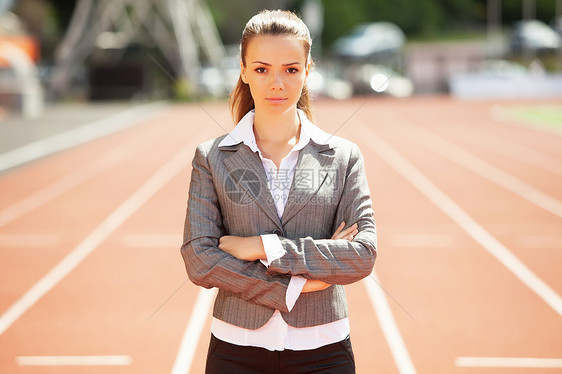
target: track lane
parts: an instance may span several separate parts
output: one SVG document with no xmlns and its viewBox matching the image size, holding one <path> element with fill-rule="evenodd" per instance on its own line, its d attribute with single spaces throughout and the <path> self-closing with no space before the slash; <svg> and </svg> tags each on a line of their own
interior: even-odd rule
<svg viewBox="0 0 562 374">
<path fill-rule="evenodd" d="M 408 109 L 400 114 L 408 114 L 408 119 L 415 120 L 432 121 L 437 125 L 450 124 L 458 121 L 465 122 L 477 134 L 496 137 L 540 151 L 550 156 L 560 158 L 562 154 L 559 144 L 561 137 L 546 127 L 527 125 L 501 114 L 513 107 L 536 106 L 545 103 L 555 106 L 561 106 L 562 100 L 555 100 L 546 102 L 526 101 L 507 102 L 471 101 L 461 101 L 450 98 L 431 97 L 420 100 L 413 100 L 408 103 Z M 437 107 L 440 113 L 434 113 Z M 436 121 L 436 114 L 440 117 Z"/>
<path fill-rule="evenodd" d="M 117 182 L 121 179 L 129 181 L 130 185 L 140 184 L 134 179 L 143 175 L 143 172 L 140 173 L 138 172 L 145 169 L 150 170 L 149 166 L 151 162 L 157 163 L 160 162 L 160 159 L 166 157 L 167 152 L 172 152 L 176 146 L 173 146 L 174 142 L 179 143 L 186 142 L 180 137 L 178 137 L 176 131 L 170 131 L 168 135 L 169 139 L 167 141 L 163 142 L 158 139 L 153 136 L 150 143 L 155 145 L 159 150 L 158 152 L 154 152 L 149 148 L 145 147 L 144 151 L 145 157 L 149 157 L 151 160 L 133 159 L 127 167 L 123 167 L 119 169 L 120 174 L 120 178 L 116 176 L 110 180 Z M 174 210 L 180 213 L 176 220 L 177 226 L 174 231 L 176 233 L 178 240 L 175 245 L 173 252 L 171 252 L 170 262 L 177 265 L 181 264 L 178 261 L 179 257 L 179 253 L 178 249 L 181 242 L 181 234 L 177 235 L 179 231 L 181 233 L 183 217 L 185 213 L 185 202 L 186 192 L 185 190 L 187 185 L 186 180 L 190 175 L 181 175 L 176 183 L 177 186 L 181 186 L 181 193 L 177 195 L 177 199 L 169 200 L 169 202 L 173 204 Z M 71 322 L 69 323 L 71 327 L 88 326 L 87 320 L 98 314 L 103 315 L 103 311 L 96 309 L 94 314 L 85 310 L 81 310 L 80 307 L 77 307 L 78 311 L 82 312 L 82 314 L 78 313 L 79 317 L 87 316 L 88 318 L 80 320 L 74 324 Z M 32 312 L 30 314 L 34 312 L 38 313 L 37 318 L 42 315 L 45 316 L 45 315 L 60 316 L 62 320 L 68 321 L 66 318 L 62 318 L 64 315 L 64 313 L 57 313 L 57 311 L 45 311 L 42 306 L 42 299 L 37 308 L 32 308 Z M 84 277 L 84 281 L 86 282 L 88 286 L 93 287 L 92 280 L 99 278 L 100 274 L 100 269 L 111 268 L 111 264 L 113 264 L 112 260 L 109 265 L 102 266 L 96 267 L 98 274 L 97 278 L 94 273 Z M 124 292 L 121 296 L 121 300 L 125 300 L 132 295 L 133 296 L 137 296 L 145 298 L 145 294 L 138 292 L 139 288 L 134 287 L 132 290 L 131 287 L 127 288 L 127 292 L 132 292 L 132 294 L 128 295 Z M 86 297 L 87 299 L 87 294 L 84 294 L 84 290 L 80 288 L 76 288 L 75 292 L 79 294 L 75 297 L 67 295 L 61 299 L 66 301 L 67 305 L 69 300 L 77 300 L 81 297 Z M 111 185 L 110 191 L 113 195 L 121 190 L 128 194 L 127 190 L 122 183 L 115 183 Z M 150 225 L 154 230 L 154 211 L 155 211 L 164 216 L 168 215 L 166 212 L 153 207 L 153 211 L 148 214 Z M 91 194 L 93 190 L 94 191 L 101 190 L 104 186 L 90 183 L 89 186 L 85 186 L 84 189 Z M 114 310 L 107 314 L 109 316 L 113 315 L 125 317 L 132 314 L 130 313 L 120 313 Z M 100 326 L 94 326 L 93 328 L 95 329 L 94 336 L 97 334 L 95 332 L 104 331 L 108 333 L 112 332 L 110 327 L 105 325 L 105 329 L 97 330 L 99 329 L 95 328 Z M 163 301 L 162 295 L 164 294 L 158 293 L 159 298 L 154 300 L 152 305 L 151 303 L 151 308 L 155 308 L 157 304 L 155 303 L 158 302 L 159 303 Z M 43 326 L 44 328 L 48 328 L 48 326 L 44 326 L 44 318 L 34 321 L 39 326 Z M 104 292 L 105 291 L 95 290 L 91 292 L 99 296 L 103 296 Z M 188 148 L 194 150 L 196 144 L 199 140 L 194 137 L 193 141 L 194 143 Z M 181 279 L 185 279 L 185 270 L 179 265 L 179 270 L 182 275 Z M 185 168 L 187 168 L 191 160 L 191 156 L 185 158 Z M 148 260 L 150 264 L 151 256 L 145 256 L 142 261 L 144 261 L 144 266 L 147 265 L 146 261 Z M 158 269 L 157 273 L 164 274 L 169 273 L 169 270 L 163 269 Z M 123 260 L 120 265 L 123 267 L 128 266 L 130 261 Z M 59 288 L 58 286 L 51 292 L 46 296 L 51 297 L 51 294 L 56 294 Z M 90 228 L 92 224 L 81 219 L 81 223 Z M 61 345 L 63 346 L 68 343 L 69 337 L 64 335 L 62 340 L 68 342 Z M 108 341 L 112 341 L 111 335 L 107 335 L 103 338 Z M 58 329 L 57 332 L 52 331 L 53 340 L 55 340 L 58 332 Z M 32 322 L 30 323 L 25 323 L 19 326 L 28 326 L 35 324 Z M 97 341 L 99 347 L 103 347 L 103 341 Z M 194 131 L 188 134 L 188 138 L 193 137 Z M 77 334 L 76 338 L 83 339 L 83 335 Z M 84 301 L 83 300 L 84 304 L 90 304 L 90 299 Z M 114 279 L 114 283 L 119 285 L 119 279 Z M 68 201 L 67 201 L 60 205 L 65 206 L 68 206 Z M 167 202 L 170 197 L 171 196 L 165 195 L 165 199 Z M 107 254 L 106 260 L 111 260 L 111 256 Z M 81 270 L 76 272 L 77 274 L 81 274 L 85 271 Z M 128 175 L 131 174 L 136 175 L 135 178 L 128 178 L 132 175 Z M 184 305 L 183 311 L 190 309 Z M 162 145 L 167 145 L 169 148 L 161 148 Z M 136 232 L 143 232 L 143 229 L 137 229 Z M 105 287 L 111 289 L 111 284 L 109 284 Z M 95 343 L 94 346 L 90 351 L 95 351 Z M 177 114 L 178 120 L 182 117 Z M 161 208 L 163 204 L 159 204 L 158 207 Z M 157 331 L 165 331 L 165 329 L 160 329 Z M 153 278 L 159 279 L 158 278 L 157 274 Z M 125 283 L 122 278 L 120 283 Z M 123 170 L 127 170 L 127 173 L 123 173 Z M 180 205 L 178 205 L 178 201 L 182 201 Z M 122 239 L 119 243 L 119 245 L 122 245 Z M 159 132 L 163 130 L 161 126 Z M 151 281 L 149 277 L 146 281 Z M 181 122 L 180 120 L 179 125 L 182 126 Z M 20 331 L 21 327 L 20 329 L 16 328 L 16 330 Z M 81 331 L 77 330 L 75 331 L 79 333 Z M 149 316 L 148 312 L 145 317 Z M 133 340 L 139 341 L 138 338 Z M 154 129 L 154 125 L 150 127 Z M 99 247 L 96 251 L 100 251 Z M 74 276 L 74 272 L 70 274 Z M 72 286 L 68 288 L 74 289 Z M 72 321 L 72 317 L 70 317 L 70 321 Z M 67 333 L 72 334 L 68 330 Z M 7 338 L 8 342 L 11 339 Z M 31 371 L 33 369 L 27 368 Z M 74 331 L 72 328 L 69 330 Z M 186 114 L 184 112 L 180 114 Z M 168 130 L 174 130 L 173 128 Z M 107 179 L 103 179 L 107 182 Z M 66 280 L 62 281 L 66 283 Z M 1 340 L 4 337 L 0 337 Z M 157 339 L 153 340 L 157 342 Z M 156 351 L 160 351 L 157 348 Z M 142 286 L 140 289 L 143 290 Z M 74 307 L 72 310 L 75 311 Z M 8 329 L 8 334 L 10 331 Z M 129 286 L 129 284 L 125 284 Z M 169 326 L 169 328 L 173 326 Z M 174 345 L 172 342 L 172 346 Z M 71 218 L 70 216 L 67 217 Z M 168 323 L 169 321 L 165 322 Z"/>
<path fill-rule="evenodd" d="M 475 369 L 454 367 L 456 357 L 519 356 L 555 357 L 560 348 L 555 332 L 560 330 L 559 319 L 552 319 L 552 313 L 461 230 L 390 167 L 371 149 L 360 122 L 352 119 L 341 128 L 341 135 L 359 144 L 367 160 L 366 167 L 373 196 L 379 232 L 379 256 L 376 266 L 382 284 L 416 320 L 411 319 L 398 305 L 389 300 L 392 311 L 419 373 L 442 372 L 473 372 Z M 184 172 L 174 178 L 105 241 L 74 271 L 4 335 L 0 337 L 0 352 L 5 346 L 15 347 L 7 351 L 9 360 L 0 360 L 0 368 L 14 369 L 12 357 L 73 351 L 77 354 L 128 354 L 133 358 L 132 366 L 116 368 L 88 368 L 88 372 L 170 372 L 190 313 L 190 308 L 198 289 L 188 282 L 148 321 L 144 320 L 186 279 L 178 248 L 172 244 L 182 227 L 190 165 L 188 160 Z M 526 229 L 517 216 L 522 210 L 511 201 L 498 212 L 487 213 L 483 201 L 466 199 L 463 193 L 468 187 L 449 178 L 438 179 L 442 171 L 467 173 L 399 136 L 400 123 L 387 123 L 382 108 L 400 110 L 400 114 L 417 112 L 407 103 L 373 100 L 358 112 L 358 118 L 376 127 L 376 131 L 418 166 L 467 209 L 482 213 L 483 224 L 496 235 L 503 232 L 508 242 L 514 230 Z M 360 373 L 398 372 L 362 284 L 347 287 L 351 312 L 352 338 Z M 209 131 L 194 143 L 220 135 L 221 129 L 196 107 L 176 108 L 169 120 L 175 123 L 173 129 L 162 123 L 152 126 L 167 134 L 164 148 L 157 148 L 163 142 L 154 138 L 155 148 L 142 148 L 144 154 L 149 149 L 164 149 L 171 153 L 192 134 L 183 124 L 201 122 Z M 364 101 L 360 99 L 345 103 L 317 102 L 318 123 L 329 132 L 335 130 Z M 191 373 L 202 372 L 208 341 L 209 317 L 197 347 Z M 477 178 L 469 178 L 471 191 L 486 197 L 489 191 L 494 204 L 506 196 L 497 189 L 491 188 Z M 142 157 L 120 167 L 122 175 L 111 175 L 113 181 L 124 180 L 145 168 Z M 17 372 L 44 373 L 76 372 L 69 368 L 19 367 Z M 554 263 L 550 253 L 544 255 L 545 262 L 532 265 L 544 276 Z M 222 103 L 211 110 L 224 124 L 229 122 Z M 103 184 L 88 181 L 80 194 L 103 188 Z M 555 230 L 542 217 L 541 233 L 546 234 Z M 34 222 L 41 228 L 49 218 L 38 219 Z M 536 235 L 538 229 L 527 228 L 526 236 Z M 498 372 L 482 367 L 478 372 Z M 511 212 L 507 221 L 501 213 Z M 160 248 L 153 246 L 160 241 L 164 243 Z M 169 134 L 177 138 L 167 142 Z M 187 138 L 176 139 L 184 132 Z"/>
<path fill-rule="evenodd" d="M 502 242 L 507 244 L 511 248 L 515 233 L 515 245 L 523 238 L 538 235 L 559 235 L 560 218 L 556 217 L 522 198 L 493 183 L 488 181 L 425 147 L 421 146 L 399 132 L 378 128 L 379 133 L 396 146 L 399 151 L 415 165 L 421 168 L 432 181 L 442 188 L 473 217 Z M 546 264 L 546 268 L 539 266 L 542 270 L 539 275 L 546 271 L 549 278 L 549 284 L 560 293 L 562 289 L 562 283 L 557 275 L 556 264 L 562 262 L 561 254 L 555 254 L 548 250 L 550 265 Z M 514 253 L 518 256 L 528 252 L 528 248 Z M 406 124 L 402 131 L 407 132 L 408 128 Z M 541 256 L 536 256 L 534 261 L 539 260 Z M 492 201 L 494 206 L 489 206 Z M 486 199 L 481 198 L 486 195 Z"/>
<path fill-rule="evenodd" d="M 128 163 L 116 165 L 75 188 L 8 224 L 0 228 L 0 235 L 25 235 L 29 234 L 53 236 L 57 242 L 46 248 L 28 249 L 4 247 L 0 253 L 0 260 L 6 269 L 0 276 L 3 285 L 10 287 L 1 293 L 10 295 L 1 299 L 2 312 L 39 279 L 75 246 L 121 202 L 129 196 L 135 187 L 141 185 L 148 177 L 173 151 L 174 147 L 162 148 L 161 143 L 167 141 L 171 146 L 174 142 L 182 144 L 177 137 L 168 140 L 162 137 L 162 127 L 158 126 L 158 122 L 151 122 L 140 128 L 140 138 L 128 132 L 119 134 L 119 139 L 107 139 L 95 144 L 89 144 L 87 148 L 90 156 L 112 152 L 118 144 L 129 144 L 139 150 L 128 159 Z M 63 154 L 42 160 L 42 164 L 32 168 L 38 173 L 51 170 L 52 161 L 56 163 L 60 158 L 66 164 L 70 160 L 83 160 L 84 149 L 78 147 Z M 8 281 L 16 276 L 19 280 L 15 286 Z M 24 168 L 23 172 L 30 180 L 34 178 Z M 22 268 L 28 269 L 23 274 L 19 274 Z M 8 190 L 17 193 L 17 189 L 13 188 Z M 135 172 L 131 172 L 132 166 L 136 166 Z M 172 126 L 179 126 L 172 121 Z M 97 145 L 98 149 L 91 149 Z M 16 173 L 17 180 L 20 173 Z"/>
<path fill-rule="evenodd" d="M 562 182 L 562 155 L 558 156 L 549 155 L 542 147 L 535 149 L 510 140 L 506 140 L 504 136 L 495 136 L 489 129 L 495 126 L 494 122 L 483 113 L 479 113 L 480 117 L 478 122 L 482 124 L 481 129 L 475 129 L 474 121 L 457 116 L 444 117 L 438 122 L 424 116 L 415 117 L 408 112 L 403 115 L 395 113 L 400 119 L 410 123 L 459 146 L 467 151 L 476 155 L 504 171 L 513 175 L 558 199 L 562 199 L 562 191 L 558 187 Z M 557 143 L 559 148 L 562 141 L 555 136 L 550 136 L 547 141 Z"/>
<path fill-rule="evenodd" d="M 408 158 L 411 161 L 419 161 L 417 163 L 423 166 L 422 170 L 425 170 L 432 165 L 434 165 L 437 175 L 447 170 L 443 170 L 442 161 L 437 158 L 429 158 L 426 156 L 427 152 L 415 152 L 415 154 L 411 152 Z M 365 118 L 369 118 L 371 122 L 383 123 L 387 122 L 376 115 L 381 113 L 380 107 L 377 113 L 378 114 L 372 113 L 367 114 L 363 113 L 361 115 L 365 115 Z M 403 144 L 400 148 L 403 152 L 407 153 L 407 151 L 411 151 L 411 148 L 416 148 L 414 144 Z M 393 139 L 393 144 L 399 144 L 405 142 L 402 136 L 395 135 Z M 506 290 L 509 290 L 513 289 L 513 285 L 510 286 L 508 281 L 504 285 Z M 384 207 L 381 207 L 379 202 L 377 209 L 379 213 L 384 212 Z M 393 127 L 388 129 L 388 133 L 392 133 L 396 129 L 397 125 L 393 125 Z M 446 185 L 449 183 L 446 180 L 440 181 L 439 186 Z M 408 211 L 413 212 L 420 212 L 420 209 L 415 209 L 418 207 L 414 207 Z M 389 268 L 382 267 L 381 270 L 381 277 L 384 277 L 384 271 Z M 377 126 L 377 130 L 381 133 L 383 132 L 380 126 Z M 551 343 L 554 343 L 558 347 L 560 345 L 555 343 L 551 339 Z M 472 294 L 466 290 L 466 294 L 468 295 Z M 462 190 L 461 186 L 457 186 L 458 189 Z M 412 203 L 406 198 L 404 199 L 409 202 L 407 203 Z M 459 321 L 459 325 L 462 325 L 462 321 Z M 456 336 L 464 336 L 464 334 L 460 334 Z M 401 183 L 394 183 L 394 185 L 398 185 Z M 475 255 L 471 255 L 471 261 L 474 256 Z M 555 323 L 556 326 L 559 326 L 559 323 Z M 458 176 L 458 172 L 453 173 Z M 431 266 L 431 268 L 435 269 L 435 266 Z M 554 322 L 559 322 L 556 318 Z M 449 338 L 454 340 L 454 336 Z M 502 298 L 499 298 L 500 302 L 502 301 Z M 413 362 L 416 362 L 415 357 Z M 454 175 L 450 173 L 447 175 Z M 423 251 L 418 250 L 419 253 Z M 553 319 L 551 316 L 549 320 Z M 494 199 L 490 200 L 494 202 Z M 498 271 L 494 271 L 494 275 L 495 273 Z M 544 337 L 548 339 L 548 336 Z M 407 341 L 411 341 L 408 338 Z M 540 338 L 539 341 L 543 341 Z M 379 177 L 379 182 L 381 179 Z M 422 276 L 420 274 L 420 279 Z M 451 372 L 450 370 L 446 372 Z M 476 276 L 477 274 L 472 275 Z M 422 263 L 422 261 L 419 262 Z M 493 298 L 490 299 L 493 300 Z M 424 163 L 422 164 L 419 163 Z M 462 202 L 462 197 L 461 200 Z M 432 221 L 434 220 L 429 220 Z M 471 309 L 466 309 L 469 310 Z M 433 371 L 436 372 L 438 371 Z"/>
</svg>

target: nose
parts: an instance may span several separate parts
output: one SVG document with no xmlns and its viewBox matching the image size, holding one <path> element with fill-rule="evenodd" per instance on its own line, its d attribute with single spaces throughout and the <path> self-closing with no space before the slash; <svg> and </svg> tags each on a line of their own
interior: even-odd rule
<svg viewBox="0 0 562 374">
<path fill-rule="evenodd" d="M 275 73 L 277 74 L 273 74 L 272 78 L 271 89 L 274 90 L 283 90 L 284 86 L 283 82 L 282 75 L 281 73 Z"/>
</svg>

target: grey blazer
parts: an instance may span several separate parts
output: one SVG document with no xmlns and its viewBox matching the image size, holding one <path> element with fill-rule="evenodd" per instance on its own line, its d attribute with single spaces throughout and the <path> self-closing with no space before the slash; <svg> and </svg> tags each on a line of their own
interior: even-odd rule
<svg viewBox="0 0 562 374">
<path fill-rule="evenodd" d="M 193 161 L 183 242 L 181 251 L 189 278 L 193 283 L 206 288 L 218 287 L 219 291 L 214 306 L 213 316 L 223 321 L 248 329 L 259 329 L 269 320 L 275 310 L 280 310 L 285 321 L 293 327 L 310 327 L 335 321 L 348 315 L 346 296 L 343 285 L 358 281 L 371 273 L 376 257 L 376 231 L 372 205 L 361 153 L 355 144 L 334 135 L 325 146 L 311 140 L 300 152 L 287 203 L 282 218 L 279 219 L 259 155 L 242 143 L 230 146 L 217 147 L 224 136 L 198 145 Z M 278 235 L 286 254 L 266 267 L 258 261 L 252 262 L 240 260 L 218 249 L 219 238 L 224 235 L 254 236 L 273 233 Z M 290 313 L 284 300 L 291 275 L 300 275 L 308 279 L 318 279 L 333 285 L 324 290 L 301 294 Z M 359 232 L 353 241 L 329 239 L 342 220 L 348 226 L 357 221 Z"/>
</svg>

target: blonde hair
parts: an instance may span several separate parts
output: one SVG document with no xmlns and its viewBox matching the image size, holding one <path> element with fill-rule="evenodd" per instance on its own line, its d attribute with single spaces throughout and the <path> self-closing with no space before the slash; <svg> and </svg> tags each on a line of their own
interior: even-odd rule
<svg viewBox="0 0 562 374">
<path fill-rule="evenodd" d="M 262 35 L 281 36 L 292 36 L 302 41 L 303 43 L 307 64 L 311 59 L 310 52 L 312 44 L 312 40 L 308 28 L 301 19 L 292 12 L 280 10 L 264 10 L 252 17 L 245 26 L 240 43 L 240 55 L 243 66 L 246 66 L 246 52 L 250 41 L 256 36 Z M 243 118 L 246 113 L 255 108 L 254 101 L 250 91 L 249 85 L 243 82 L 240 76 L 239 80 L 230 95 L 229 102 L 230 109 L 235 123 L 237 123 Z M 305 82 L 302 91 L 301 96 L 297 104 L 297 108 L 303 110 L 307 117 L 312 121 L 311 101 L 309 92 Z"/>
</svg>

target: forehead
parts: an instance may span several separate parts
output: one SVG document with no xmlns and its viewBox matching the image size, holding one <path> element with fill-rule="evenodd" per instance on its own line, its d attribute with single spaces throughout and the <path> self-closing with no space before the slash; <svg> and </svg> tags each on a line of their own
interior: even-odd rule
<svg viewBox="0 0 562 374">
<path fill-rule="evenodd" d="M 265 62 L 286 62 L 283 60 L 291 60 L 291 62 L 299 61 L 301 62 L 306 60 L 306 56 L 304 42 L 297 38 L 290 36 L 282 36 L 260 35 L 251 39 L 246 49 L 246 57 L 251 63 L 255 59 Z"/>
</svg>

